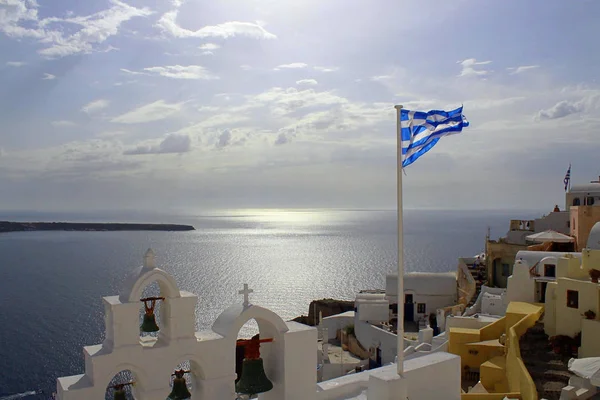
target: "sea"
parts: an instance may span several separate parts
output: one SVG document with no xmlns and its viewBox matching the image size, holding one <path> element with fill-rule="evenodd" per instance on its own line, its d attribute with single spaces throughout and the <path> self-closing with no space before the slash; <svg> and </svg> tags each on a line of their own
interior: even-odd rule
<svg viewBox="0 0 600 400">
<path fill-rule="evenodd" d="M 0 212 L 0 220 L 29 221 L 182 223 L 193 225 L 197 230 L 186 232 L 34 232 L 0 233 L 0 400 L 20 398 L 39 390 L 50 393 L 56 390 L 56 378 L 84 373 L 83 346 L 101 343 L 104 337 L 104 313 L 102 297 L 119 294 L 124 280 L 131 270 L 141 265 L 144 253 L 151 247 L 155 253 L 157 266 L 172 274 L 181 289 L 197 294 L 196 325 L 198 330 L 210 329 L 217 316 L 230 305 L 244 301 L 238 292 L 246 282 L 253 291 L 249 301 L 275 311 L 285 320 L 307 314 L 311 300 L 326 298 L 353 300 L 357 291 L 365 289 L 385 289 L 385 274 L 395 272 L 397 256 L 397 218 L 395 210 L 233 210 L 171 215 L 147 213 L 76 213 Z M 404 255 L 406 271 L 444 272 L 456 270 L 458 257 L 475 256 L 483 251 L 488 227 L 492 237 L 503 236 L 509 228 L 509 219 L 527 219 L 539 217 L 542 213 L 530 210 L 461 211 L 438 210 L 404 210 Z M 250 323 L 240 331 L 240 336 L 250 335 L 255 327 Z M 158 294 L 157 284 L 152 284 L 145 293 Z M 43 395 L 29 398 L 49 398 Z"/>
</svg>

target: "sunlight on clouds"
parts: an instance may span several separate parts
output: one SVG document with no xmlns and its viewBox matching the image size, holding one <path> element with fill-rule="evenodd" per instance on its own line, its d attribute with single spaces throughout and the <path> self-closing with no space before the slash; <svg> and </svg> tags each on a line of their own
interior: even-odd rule
<svg viewBox="0 0 600 400">
<path fill-rule="evenodd" d="M 79 53 L 89 53 L 97 50 L 96 45 L 103 43 L 110 37 L 118 34 L 120 26 L 125 22 L 136 17 L 146 17 L 153 13 L 147 8 L 138 9 L 118 0 L 110 0 L 111 7 L 91 15 L 63 18 L 51 17 L 40 19 L 38 15 L 38 4 L 32 0 L 11 0 L 6 4 L 7 8 L 0 15 L 0 31 L 11 37 L 18 38 L 30 38 L 37 39 L 45 47 L 39 50 L 39 54 L 51 58 L 63 57 Z M 71 27 L 76 26 L 80 29 L 70 34 L 65 34 L 68 30 L 63 28 L 63 24 Z M 113 49 L 110 45 L 105 51 Z"/>
<path fill-rule="evenodd" d="M 81 111 L 89 115 L 106 108 L 108 107 L 110 103 L 108 100 L 104 99 L 99 99 L 94 101 L 93 101 L 85 105 L 81 108 Z"/>
<path fill-rule="evenodd" d="M 172 117 L 180 112 L 186 102 L 175 103 L 171 104 L 167 103 L 163 100 L 158 100 L 158 101 L 139 107 L 119 116 L 113 118 L 110 122 L 125 124 L 132 124 L 152 122 Z"/>
<path fill-rule="evenodd" d="M 269 32 L 261 26 L 256 23 L 235 21 L 231 21 L 212 26 L 206 26 L 195 31 L 184 28 L 177 24 L 178 8 L 164 14 L 155 25 L 165 33 L 178 38 L 206 38 L 210 37 L 221 38 L 228 38 L 238 36 L 245 36 L 257 39 L 276 39 L 275 35 Z"/>
<path fill-rule="evenodd" d="M 462 77 L 467 76 L 483 76 L 488 75 L 491 71 L 483 69 L 479 66 L 484 65 L 491 64 L 491 61 L 485 61 L 477 62 L 475 58 L 469 58 L 471 59 L 466 59 L 462 61 L 459 61 L 456 63 L 461 64 L 462 68 L 461 73 L 458 75 Z M 474 68 L 477 66 L 477 69 Z"/>
</svg>

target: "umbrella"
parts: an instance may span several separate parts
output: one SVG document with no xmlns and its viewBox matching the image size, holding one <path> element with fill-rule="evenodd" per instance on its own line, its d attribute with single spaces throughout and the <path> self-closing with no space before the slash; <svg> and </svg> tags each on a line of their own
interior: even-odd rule
<svg viewBox="0 0 600 400">
<path fill-rule="evenodd" d="M 527 240 L 535 242 L 551 242 L 564 243 L 573 242 L 574 238 L 570 236 L 551 230 L 547 230 L 542 232 L 533 234 L 526 237 Z"/>
</svg>

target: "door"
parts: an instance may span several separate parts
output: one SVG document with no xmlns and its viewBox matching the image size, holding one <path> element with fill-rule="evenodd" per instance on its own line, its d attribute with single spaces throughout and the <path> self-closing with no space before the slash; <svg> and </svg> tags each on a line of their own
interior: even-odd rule
<svg viewBox="0 0 600 400">
<path fill-rule="evenodd" d="M 382 366 L 382 360 L 381 349 L 382 348 L 378 347 L 376 349 L 376 362 L 378 366 Z"/>
<path fill-rule="evenodd" d="M 414 321 L 414 310 L 413 295 L 411 294 L 406 294 L 405 296 L 404 313 L 404 320 L 407 321 Z"/>
<path fill-rule="evenodd" d="M 542 282 L 541 285 L 540 302 L 541 303 L 545 303 L 545 297 L 547 285 L 547 282 Z"/>
</svg>

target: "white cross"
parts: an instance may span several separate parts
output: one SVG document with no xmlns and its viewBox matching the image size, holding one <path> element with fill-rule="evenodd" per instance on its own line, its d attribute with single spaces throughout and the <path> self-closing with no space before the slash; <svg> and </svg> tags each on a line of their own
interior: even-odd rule
<svg viewBox="0 0 600 400">
<path fill-rule="evenodd" d="M 243 294 L 244 296 L 244 301 L 243 305 L 244 307 L 248 307 L 249 305 L 249 294 L 254 292 L 253 291 L 253 290 L 248 288 L 248 284 L 244 284 L 244 289 L 239 291 L 238 294 Z"/>
</svg>

